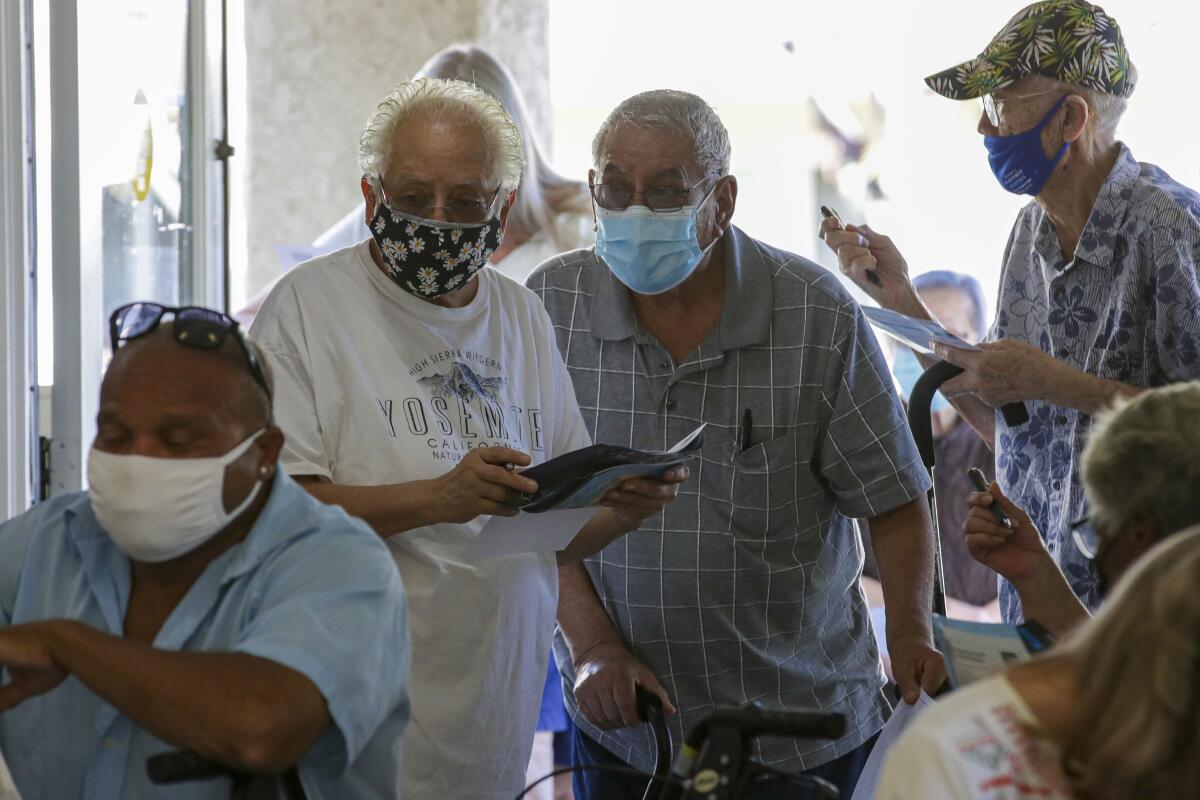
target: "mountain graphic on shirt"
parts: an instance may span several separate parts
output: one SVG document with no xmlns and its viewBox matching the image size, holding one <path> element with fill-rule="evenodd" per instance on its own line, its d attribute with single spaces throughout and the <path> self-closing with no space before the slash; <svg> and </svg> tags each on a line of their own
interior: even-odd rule
<svg viewBox="0 0 1200 800">
<path fill-rule="evenodd" d="M 476 374 L 469 366 L 462 362 L 456 362 L 448 373 L 440 373 L 417 379 L 420 384 L 430 389 L 432 396 L 446 398 L 454 396 L 466 402 L 476 398 L 487 399 L 498 403 L 497 391 L 504 386 L 506 379 L 502 377 L 483 378 Z"/>
</svg>

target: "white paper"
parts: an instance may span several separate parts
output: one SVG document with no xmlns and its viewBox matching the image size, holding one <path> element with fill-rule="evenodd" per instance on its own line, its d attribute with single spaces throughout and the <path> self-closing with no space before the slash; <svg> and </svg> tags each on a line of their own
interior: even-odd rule
<svg viewBox="0 0 1200 800">
<path fill-rule="evenodd" d="M 897 705 L 888 721 L 880 732 L 875 744 L 863 768 L 851 800 L 872 800 L 875 796 L 889 750 L 901 734 L 924 709 L 934 704 L 934 700 L 922 690 L 916 703 L 910 706 L 902 700 Z"/>
<path fill-rule="evenodd" d="M 557 552 L 565 549 L 578 533 L 601 509 L 594 507 L 554 510 L 537 513 L 522 512 L 516 517 L 494 516 L 486 523 L 475 541 L 474 551 L 477 556 L 488 557 L 497 557 L 529 552 Z"/>
<path fill-rule="evenodd" d="M 863 312 L 872 323 L 893 337 L 926 354 L 932 353 L 933 345 L 937 343 L 965 350 L 978 350 L 979 348 L 951 334 L 939 325 L 929 320 L 913 318 L 890 310 L 877 307 L 863 307 Z"/>
<path fill-rule="evenodd" d="M 0 800 L 21 800 L 20 795 L 4 761 L 2 754 L 0 754 Z"/>
<path fill-rule="evenodd" d="M 688 448 L 696 438 L 700 436 L 707 426 L 707 423 L 702 424 L 668 450 L 667 452 L 672 454 L 681 452 Z"/>
<path fill-rule="evenodd" d="M 987 623 L 948 619 L 935 614 L 933 618 L 935 641 L 938 648 L 945 656 L 951 686 L 956 689 L 995 674 L 1014 662 L 1029 659 L 1029 652 L 1016 626 L 1000 623 Z"/>
</svg>

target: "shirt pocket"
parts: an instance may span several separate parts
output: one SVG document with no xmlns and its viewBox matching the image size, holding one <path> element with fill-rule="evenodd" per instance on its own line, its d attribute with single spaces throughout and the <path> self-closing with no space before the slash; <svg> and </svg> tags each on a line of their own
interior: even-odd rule
<svg viewBox="0 0 1200 800">
<path fill-rule="evenodd" d="M 757 539 L 772 538 L 782 531 L 793 529 L 796 519 L 795 506 L 797 494 L 796 434 L 791 433 L 762 442 L 734 455 L 732 459 L 731 506 L 733 532 L 740 538 Z"/>
</svg>

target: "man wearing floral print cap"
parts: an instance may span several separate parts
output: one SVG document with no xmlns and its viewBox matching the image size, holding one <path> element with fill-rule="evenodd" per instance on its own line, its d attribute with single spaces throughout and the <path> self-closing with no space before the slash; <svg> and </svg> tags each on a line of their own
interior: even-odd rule
<svg viewBox="0 0 1200 800">
<path fill-rule="evenodd" d="M 1099 7 L 1080 0 L 1049 0 L 1028 6 L 1010 20 L 978 57 L 925 79 L 932 90 L 952 99 L 983 99 L 979 128 L 992 172 L 1005 190 L 1035 198 L 1018 216 L 1005 251 L 997 314 L 986 342 L 973 352 L 941 347 L 935 355 L 963 368 L 965 372 L 943 386 L 947 396 L 996 453 L 996 480 L 993 496 L 1006 495 L 1030 513 L 1074 590 L 1091 609 L 1098 603 L 1095 572 L 1071 542 L 1071 523 L 1087 514 L 1078 468 L 1093 414 L 1146 388 L 1200 377 L 1200 293 L 1196 266 L 1200 253 L 1200 196 L 1153 165 L 1137 161 L 1114 132 L 1138 77 L 1116 21 Z M 821 231 L 845 272 L 884 306 L 916 317 L 933 318 L 912 288 L 906 263 L 891 239 L 863 225 L 842 228 L 827 220 Z M 1027 577 L 1006 570 L 1006 542 L 981 559 L 1000 573 L 1001 611 L 1009 622 L 1022 618 L 1016 589 Z M 1012 401 L 1024 401 L 1031 412 L 1028 424 L 1010 428 L 994 409 Z M 873 269 L 880 285 L 864 278 Z"/>
</svg>

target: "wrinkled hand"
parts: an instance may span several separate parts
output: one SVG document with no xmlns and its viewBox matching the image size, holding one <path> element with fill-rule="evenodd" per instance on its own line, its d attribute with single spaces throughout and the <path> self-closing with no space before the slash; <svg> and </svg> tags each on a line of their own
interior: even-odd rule
<svg viewBox="0 0 1200 800">
<path fill-rule="evenodd" d="M 906 293 L 911 291 L 906 261 L 888 236 L 875 232 L 868 225 L 847 225 L 843 230 L 835 219 L 827 218 L 821 222 L 820 235 L 830 249 L 837 255 L 841 271 L 883 307 L 897 309 Z M 867 270 L 874 270 L 882 285 L 877 285 L 867 277 Z"/>
<path fill-rule="evenodd" d="M 941 345 L 934 347 L 937 357 L 964 369 L 964 373 L 944 383 L 940 389 L 947 398 L 970 392 L 990 407 L 996 408 L 1012 402 L 1037 399 L 1040 390 L 1053 380 L 1054 373 L 1063 366 L 1061 362 L 1032 345 L 1010 339 L 1002 339 L 997 341 L 981 343 L 977 352 Z"/>
<path fill-rule="evenodd" d="M 465 523 L 481 515 L 517 516 L 522 493 L 535 493 L 538 489 L 536 482 L 507 469 L 506 464 L 523 467 L 531 463 L 529 455 L 508 448 L 494 447 L 473 449 L 450 471 L 431 482 L 431 500 L 440 520 L 453 523 Z"/>
<path fill-rule="evenodd" d="M 943 655 L 934 648 L 926 633 L 888 637 L 888 647 L 893 677 L 905 702 L 911 705 L 917 702 L 921 689 L 933 697 L 948 679 Z"/>
<path fill-rule="evenodd" d="M 644 519 L 658 513 L 676 499 L 681 484 L 688 480 L 690 473 L 686 466 L 680 466 L 671 469 L 658 479 L 648 478 L 636 478 L 623 481 L 618 487 L 607 492 L 601 500 L 600 504 L 613 510 L 624 525 L 631 530 L 638 527 Z"/>
<path fill-rule="evenodd" d="M 579 709 L 590 722 L 603 730 L 611 730 L 643 724 L 636 713 L 635 690 L 639 686 L 657 695 L 662 701 L 664 714 L 673 715 L 676 711 L 665 690 L 651 671 L 634 657 L 621 642 L 606 642 L 588 649 L 577 662 L 574 692 Z"/>
<path fill-rule="evenodd" d="M 0 688 L 0 713 L 15 707 L 25 700 L 52 690 L 66 678 L 68 673 L 57 664 L 52 657 L 48 639 L 56 622 L 39 622 L 0 628 L 0 665 L 7 669 L 10 680 Z"/>
<path fill-rule="evenodd" d="M 989 488 L 989 493 L 972 492 L 967 499 L 971 509 L 963 525 L 964 538 L 969 552 L 974 559 L 1017 585 L 1027 582 L 1047 568 L 1054 568 L 1054 563 L 1038 531 L 1025 511 L 1011 502 L 994 481 Z M 992 503 L 998 503 L 1013 524 L 1013 528 L 1006 528 L 997 522 L 990 509 Z"/>
</svg>

